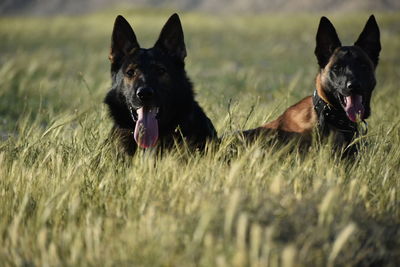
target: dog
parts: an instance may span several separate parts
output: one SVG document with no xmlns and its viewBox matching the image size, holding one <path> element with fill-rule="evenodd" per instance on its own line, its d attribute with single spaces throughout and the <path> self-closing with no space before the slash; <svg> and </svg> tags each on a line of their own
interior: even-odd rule
<svg viewBox="0 0 400 267">
<path fill-rule="evenodd" d="M 289 108 L 275 120 L 260 127 L 242 132 L 245 139 L 251 140 L 261 135 L 276 135 L 278 140 L 286 142 L 296 138 L 301 139 L 301 144 L 309 145 L 315 130 L 320 137 L 332 136 L 334 148 L 346 149 L 361 132 L 357 122 L 364 122 L 371 114 L 370 102 L 372 93 L 376 85 L 375 70 L 378 64 L 381 47 L 380 40 L 380 31 L 374 16 L 371 15 L 356 42 L 351 46 L 342 46 L 335 29 L 331 22 L 325 17 L 321 18 L 317 32 L 315 54 L 319 66 L 319 70 L 316 79 L 316 88 L 313 95 L 303 99 Z M 347 150 L 355 152 L 354 148 Z"/>
<path fill-rule="evenodd" d="M 133 155 L 138 147 L 145 149 L 154 148 L 171 148 L 176 142 L 185 143 L 190 147 L 196 149 L 203 149 L 207 141 L 216 138 L 217 134 L 212 122 L 206 115 L 194 98 L 193 86 L 186 74 L 184 60 L 186 56 L 186 51 L 182 26 L 178 14 L 173 14 L 168 20 L 162 29 L 158 39 L 153 47 L 149 49 L 141 48 L 129 23 L 121 16 L 117 16 L 113 28 L 110 54 L 112 87 L 106 96 L 104 102 L 108 105 L 109 113 L 114 122 L 113 133 L 120 141 L 124 149 L 129 155 Z"/>
</svg>

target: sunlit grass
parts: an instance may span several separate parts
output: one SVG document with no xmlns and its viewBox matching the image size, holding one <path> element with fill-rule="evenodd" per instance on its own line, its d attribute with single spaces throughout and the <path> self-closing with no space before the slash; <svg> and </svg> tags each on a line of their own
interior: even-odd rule
<svg viewBox="0 0 400 267">
<path fill-rule="evenodd" d="M 141 153 L 127 159 L 119 153 L 114 143 L 108 140 L 112 124 L 102 100 L 110 85 L 109 68 L 107 57 L 113 20 L 120 12 L 131 22 L 142 45 L 148 47 L 154 43 L 170 12 L 145 10 L 118 12 L 106 12 L 80 17 L 32 18 L 0 18 L 0 25 L 0 232 L 0 262 L 5 265 L 32 266 L 82 265 L 179 266 L 366 266 L 373 264 L 395 266 L 400 260 L 400 195 L 400 118 L 399 69 L 400 25 L 399 14 L 376 14 L 381 30 L 383 48 L 377 74 L 378 83 L 373 98 L 369 132 L 365 139 L 367 144 L 354 162 L 339 161 L 330 151 L 329 144 L 312 148 L 306 156 L 286 148 L 262 148 L 259 144 L 233 149 L 229 133 L 239 129 L 255 127 L 279 114 L 289 105 L 313 92 L 317 66 L 313 53 L 315 33 L 319 19 L 317 15 L 301 15 L 214 16 L 198 13 L 181 15 L 188 52 L 187 71 L 195 85 L 198 100 L 214 123 L 220 135 L 227 134 L 218 148 L 211 148 L 203 155 L 176 149 L 158 158 Z M 345 44 L 350 44 L 356 40 L 369 14 L 339 15 L 330 16 Z"/>
</svg>

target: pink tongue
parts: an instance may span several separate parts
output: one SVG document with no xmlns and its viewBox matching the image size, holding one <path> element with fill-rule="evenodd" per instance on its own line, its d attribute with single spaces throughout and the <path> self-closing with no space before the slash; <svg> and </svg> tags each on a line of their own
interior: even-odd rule
<svg viewBox="0 0 400 267">
<path fill-rule="evenodd" d="M 137 110 L 138 120 L 135 127 L 134 134 L 134 138 L 136 142 L 140 147 L 145 148 L 155 146 L 158 139 L 158 123 L 156 118 L 157 112 L 155 108 L 150 109 L 143 107 Z"/>
<path fill-rule="evenodd" d="M 362 96 L 360 95 L 350 95 L 352 96 L 347 96 L 345 100 L 346 100 L 345 111 L 348 117 L 351 121 L 356 122 L 357 120 L 357 115 L 359 115 L 359 119 L 363 119 L 364 113 L 364 108 L 362 102 Z"/>
</svg>

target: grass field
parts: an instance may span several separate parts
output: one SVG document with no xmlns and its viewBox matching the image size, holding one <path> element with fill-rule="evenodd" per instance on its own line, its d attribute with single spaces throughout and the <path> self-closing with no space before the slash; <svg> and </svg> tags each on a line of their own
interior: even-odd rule
<svg viewBox="0 0 400 267">
<path fill-rule="evenodd" d="M 400 26 L 400 13 L 375 14 L 381 29 L 382 52 L 377 74 L 378 84 L 374 93 L 367 142 L 355 162 L 349 163 L 338 160 L 331 154 L 329 145 L 314 146 L 304 158 L 288 150 L 260 149 L 257 145 L 239 149 L 233 156 L 229 151 L 230 139 L 226 139 L 218 149 L 190 155 L 180 148 L 157 159 L 138 153 L 133 158 L 124 160 L 117 156 L 115 145 L 106 141 L 112 124 L 102 100 L 110 86 L 108 55 L 112 25 L 117 12 L 104 12 L 80 17 L 30 18 L 0 18 L 0 266 L 327 266 L 398 266 L 400 259 Z M 313 54 L 315 34 L 321 14 L 261 15 L 249 17 L 235 15 L 218 17 L 199 13 L 181 14 L 188 54 L 187 71 L 195 85 L 197 98 L 221 134 L 257 126 L 279 114 L 290 104 L 313 92 L 317 65 Z M 162 26 L 172 12 L 141 10 L 125 10 L 121 13 L 132 23 L 142 47 L 153 45 Z M 352 44 L 358 36 L 369 14 L 329 15 L 344 44 Z"/>
</svg>

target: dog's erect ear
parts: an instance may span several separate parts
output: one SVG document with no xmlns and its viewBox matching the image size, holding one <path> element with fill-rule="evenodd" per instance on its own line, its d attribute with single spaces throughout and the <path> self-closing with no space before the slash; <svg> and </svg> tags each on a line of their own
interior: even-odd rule
<svg viewBox="0 0 400 267">
<path fill-rule="evenodd" d="M 183 31 L 179 17 L 175 12 L 168 20 L 161 31 L 160 35 L 155 45 L 157 47 L 169 54 L 178 58 L 183 61 L 186 56 L 186 47 L 185 47 Z"/>
<path fill-rule="evenodd" d="M 323 69 L 329 61 L 332 54 L 336 48 L 341 46 L 341 43 L 334 27 L 330 21 L 325 17 L 321 17 L 321 18 L 317 32 L 316 39 L 316 43 L 315 54 L 317 58 L 319 66 Z"/>
<path fill-rule="evenodd" d="M 375 66 L 377 66 L 379 57 L 379 54 L 381 50 L 380 37 L 380 33 L 379 28 L 375 19 L 374 15 L 371 15 L 368 20 L 365 26 L 358 39 L 355 43 L 354 45 L 359 47 L 363 49 L 371 59 Z"/>
<path fill-rule="evenodd" d="M 115 63 L 120 60 L 123 56 L 127 55 L 133 49 L 140 47 L 138 43 L 134 32 L 130 25 L 123 16 L 120 15 L 116 17 L 112 34 L 111 47 L 109 58 L 111 63 Z"/>
</svg>

